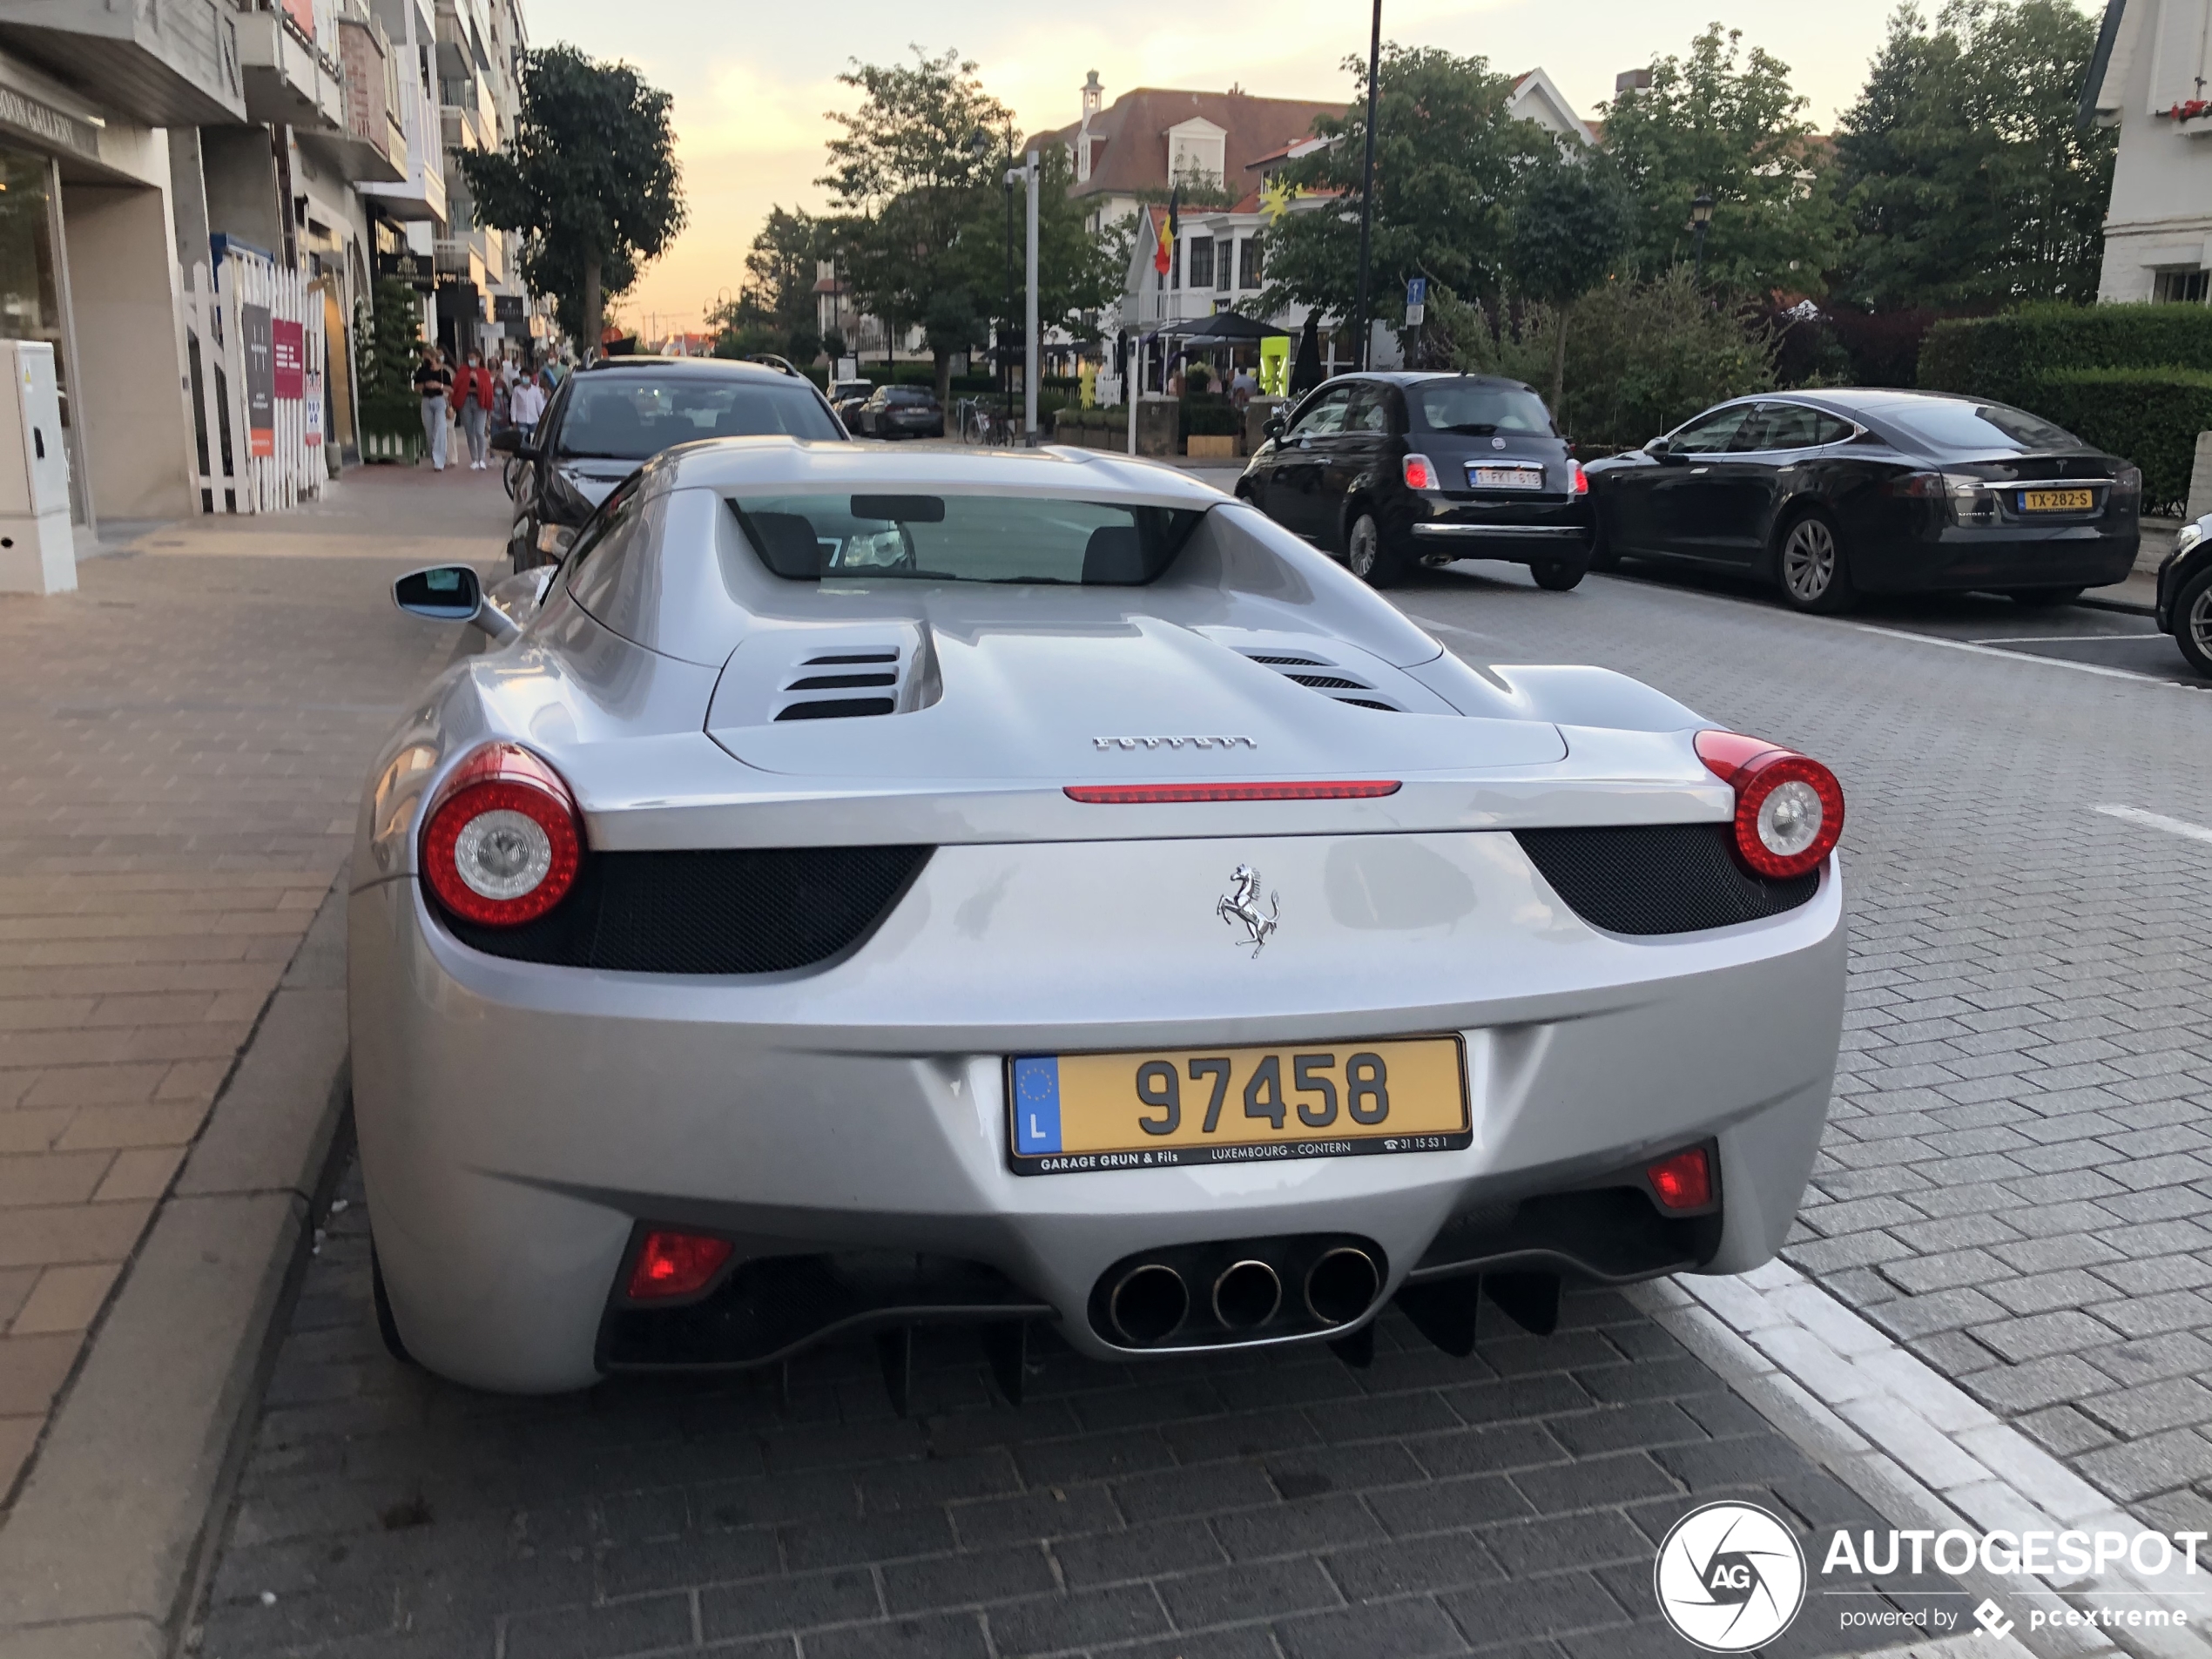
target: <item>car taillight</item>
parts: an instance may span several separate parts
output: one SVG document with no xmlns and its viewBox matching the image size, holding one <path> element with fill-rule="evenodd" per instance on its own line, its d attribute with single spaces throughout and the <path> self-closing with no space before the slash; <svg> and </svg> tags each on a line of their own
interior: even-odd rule
<svg viewBox="0 0 2212 1659">
<path fill-rule="evenodd" d="M 627 1287 L 627 1296 L 633 1300 L 658 1299 L 692 1294 L 705 1287 L 732 1255 L 734 1248 L 728 1240 L 670 1231 L 649 1231 L 640 1246 Z"/>
<path fill-rule="evenodd" d="M 2139 496 L 2142 487 L 2142 475 L 2139 468 L 2133 465 L 2125 465 L 2117 471 L 2113 481 L 2112 492 L 2114 496 Z"/>
<path fill-rule="evenodd" d="M 1570 461 L 1570 492 L 1576 496 L 1588 494 L 1589 487 L 1587 475 L 1581 464 L 1577 461 Z"/>
<path fill-rule="evenodd" d="M 1710 1165 L 1704 1149 L 1694 1148 L 1672 1155 L 1649 1166 L 1645 1174 L 1662 1206 L 1670 1210 L 1699 1209 L 1711 1203 L 1712 1194 Z"/>
<path fill-rule="evenodd" d="M 1893 496 L 1917 499 L 1945 499 L 1948 493 L 1948 482 L 1941 472 L 1918 472 L 1893 477 L 1884 486 L 1885 492 Z"/>
<path fill-rule="evenodd" d="M 426 817 L 421 847 L 422 874 L 442 907 L 462 920 L 489 926 L 515 926 L 542 917 L 565 898 L 578 875 L 584 848 L 579 814 L 569 789 L 552 768 L 533 753 L 512 745 L 493 743 L 472 752 L 446 781 Z"/>
<path fill-rule="evenodd" d="M 1440 476 L 1434 465 L 1426 455 L 1410 454 L 1403 458 L 1402 469 L 1404 482 L 1407 488 L 1417 490 L 1433 490 L 1440 488 Z"/>
<path fill-rule="evenodd" d="M 1734 840 L 1737 859 L 1753 873 L 1773 880 L 1796 877 L 1817 869 L 1838 842 L 1844 819 L 1844 801 L 1839 784 L 1829 768 L 1809 758 L 1743 734 L 1709 729 L 1696 733 L 1694 746 L 1706 767 L 1730 785 L 1735 792 Z"/>
</svg>

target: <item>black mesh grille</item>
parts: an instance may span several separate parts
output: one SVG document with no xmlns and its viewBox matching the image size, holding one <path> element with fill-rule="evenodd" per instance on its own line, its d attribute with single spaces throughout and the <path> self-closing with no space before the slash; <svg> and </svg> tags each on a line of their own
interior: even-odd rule
<svg viewBox="0 0 2212 1659">
<path fill-rule="evenodd" d="M 476 949 L 509 960 L 617 971 L 712 974 L 767 973 L 818 964 L 860 939 L 903 894 L 933 850 L 918 846 L 599 853 L 589 855 L 575 888 L 552 914 L 516 928 L 488 928 L 440 912 L 454 936 Z"/>
<path fill-rule="evenodd" d="M 1745 873 L 1732 854 L 1730 825 L 1706 824 L 1521 830 L 1515 838 L 1556 893 L 1584 921 L 1614 933 L 1642 935 L 1683 933 L 1723 927 L 1772 916 L 1807 902 L 1817 889 L 1817 872 L 1787 880 L 1768 880 Z"/>
</svg>

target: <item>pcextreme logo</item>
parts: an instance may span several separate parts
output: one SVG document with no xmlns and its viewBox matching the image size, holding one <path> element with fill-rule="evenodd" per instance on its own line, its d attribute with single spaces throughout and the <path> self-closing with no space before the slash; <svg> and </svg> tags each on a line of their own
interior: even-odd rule
<svg viewBox="0 0 2212 1659">
<path fill-rule="evenodd" d="M 1671 1627 L 1688 1642 L 1711 1653 L 1737 1653 L 1764 1646 L 1787 1629 L 1804 1603 L 1807 1584 L 1807 1564 L 1793 1532 L 1774 1514 L 1755 1505 L 1725 1501 L 1703 1505 L 1678 1521 L 1661 1542 L 1655 1568 L 1655 1590 L 1661 1610 Z"/>
</svg>

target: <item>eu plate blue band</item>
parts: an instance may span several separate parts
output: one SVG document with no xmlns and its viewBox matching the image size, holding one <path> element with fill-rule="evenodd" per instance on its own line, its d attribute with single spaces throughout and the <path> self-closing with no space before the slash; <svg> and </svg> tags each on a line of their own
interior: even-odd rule
<svg viewBox="0 0 2212 1659">
<path fill-rule="evenodd" d="M 1057 1056 L 1016 1056 L 1013 1062 L 1015 1104 L 1016 1152 L 1025 1157 L 1060 1151 L 1062 1142 Z"/>
</svg>

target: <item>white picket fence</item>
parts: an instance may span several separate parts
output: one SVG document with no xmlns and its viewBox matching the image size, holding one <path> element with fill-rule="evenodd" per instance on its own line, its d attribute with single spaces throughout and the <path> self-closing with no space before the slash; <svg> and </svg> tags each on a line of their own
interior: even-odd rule
<svg viewBox="0 0 2212 1659">
<path fill-rule="evenodd" d="M 320 495 L 327 468 L 320 442 L 308 442 L 311 431 L 324 442 L 319 392 L 325 367 L 325 310 L 321 295 L 303 276 L 258 255 L 233 248 L 212 278 L 208 265 L 196 262 L 185 274 L 184 300 L 198 428 L 198 482 L 203 511 L 214 514 L 285 510 Z M 250 305 L 266 307 L 273 322 L 297 323 L 302 330 L 302 396 L 272 399 L 272 454 L 254 455 L 248 422 L 246 342 L 241 308 Z"/>
</svg>

